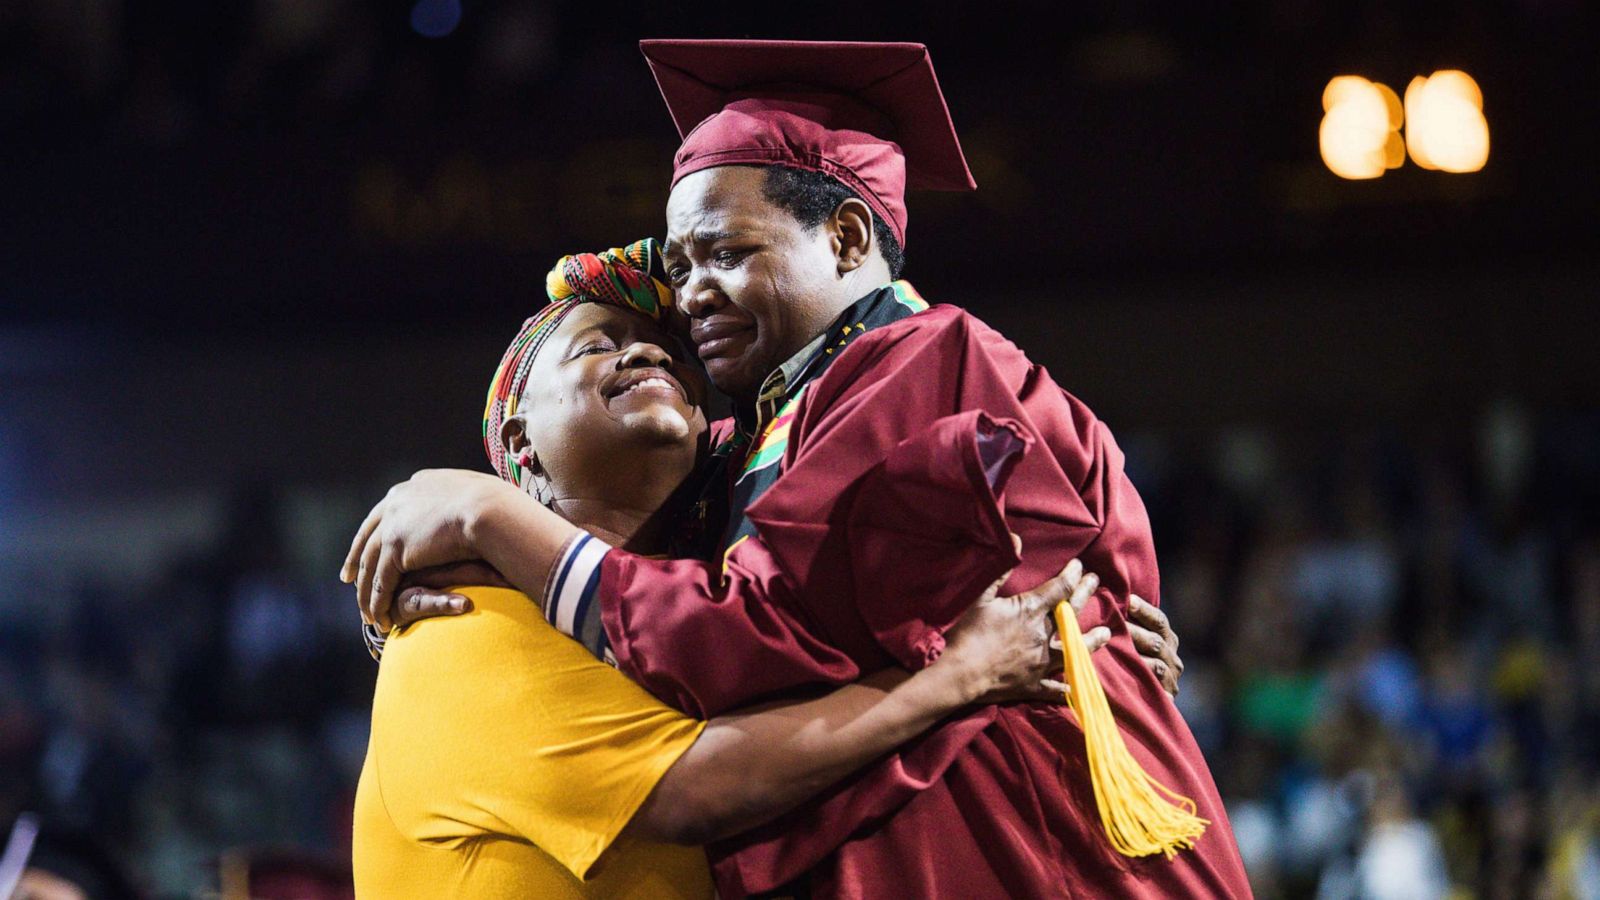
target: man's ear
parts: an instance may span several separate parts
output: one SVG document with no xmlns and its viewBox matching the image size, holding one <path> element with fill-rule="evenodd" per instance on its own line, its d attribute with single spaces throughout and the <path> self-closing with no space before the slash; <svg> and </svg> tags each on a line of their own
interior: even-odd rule
<svg viewBox="0 0 1600 900">
<path fill-rule="evenodd" d="M 502 424 L 500 438 L 507 456 L 514 460 L 518 459 L 520 455 L 526 453 L 529 458 L 529 463 L 523 466 L 532 474 L 542 474 L 537 458 L 533 452 L 526 431 L 526 422 L 519 414 L 507 418 Z"/>
<path fill-rule="evenodd" d="M 841 202 L 829 219 L 837 262 L 837 270 L 840 275 L 856 270 L 867 262 L 870 257 L 874 242 L 873 217 L 871 210 L 863 200 L 852 197 Z"/>
</svg>

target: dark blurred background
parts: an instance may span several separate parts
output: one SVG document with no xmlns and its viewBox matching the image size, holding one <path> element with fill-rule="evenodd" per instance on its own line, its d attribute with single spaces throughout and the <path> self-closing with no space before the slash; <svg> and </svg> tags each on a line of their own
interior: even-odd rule
<svg viewBox="0 0 1600 900">
<path fill-rule="evenodd" d="M 675 135 L 635 41 L 665 36 L 915 40 L 929 44 L 981 190 L 971 195 L 913 194 L 907 274 L 931 301 L 963 304 L 1013 337 L 1115 428 L 1156 524 L 1165 591 L 1188 664 L 1180 700 L 1219 781 L 1261 897 L 1600 897 L 1600 307 L 1596 301 L 1596 8 L 1575 0 L 1452 3 L 967 3 L 609 7 L 547 0 L 476 2 L 5 0 L 0 9 L 0 584 L 0 838 L 21 809 L 39 813 L 56 854 L 95 895 L 115 895 L 118 876 L 152 897 L 238 892 L 242 870 L 285 858 L 347 866 L 350 800 L 364 750 L 372 675 L 349 592 L 332 577 L 356 523 L 387 486 L 423 466 L 481 467 L 482 394 L 505 342 L 542 297 L 543 274 L 557 256 L 658 234 Z M 1333 75 L 1360 74 L 1397 88 L 1441 68 L 1463 68 L 1481 84 L 1492 149 L 1484 170 L 1463 176 L 1405 166 L 1371 182 L 1341 181 L 1318 158 L 1321 89 Z"/>
</svg>

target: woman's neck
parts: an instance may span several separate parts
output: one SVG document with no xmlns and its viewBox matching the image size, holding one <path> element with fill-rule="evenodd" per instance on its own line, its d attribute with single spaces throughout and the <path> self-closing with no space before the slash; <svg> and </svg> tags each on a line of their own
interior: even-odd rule
<svg viewBox="0 0 1600 900">
<path fill-rule="evenodd" d="M 556 498 L 551 507 L 564 518 L 610 544 L 636 553 L 656 554 L 664 551 L 668 543 L 671 512 L 669 502 L 687 479 L 694 463 L 686 463 L 677 453 L 669 458 L 647 453 L 643 458 L 610 466 L 586 482 L 553 485 Z"/>
<path fill-rule="evenodd" d="M 613 546 L 642 554 L 655 554 L 663 551 L 666 542 L 665 527 L 659 506 L 647 509 L 619 505 L 602 498 L 571 497 L 555 500 L 551 507 L 565 519 Z"/>
</svg>

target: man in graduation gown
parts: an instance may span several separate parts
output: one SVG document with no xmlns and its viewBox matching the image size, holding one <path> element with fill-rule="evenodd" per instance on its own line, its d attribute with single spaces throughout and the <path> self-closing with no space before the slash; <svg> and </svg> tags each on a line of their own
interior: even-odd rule
<svg viewBox="0 0 1600 900">
<path fill-rule="evenodd" d="M 1008 340 L 956 306 L 929 306 L 897 272 L 906 240 L 905 188 L 974 188 L 925 48 L 920 45 L 648 40 L 642 46 L 684 140 L 675 158 L 665 257 L 690 337 L 714 381 L 736 401 L 736 416 L 716 434 L 712 471 L 684 536 L 702 541 L 702 559 L 646 559 L 590 541 L 574 542 L 552 569 L 545 600 L 550 619 L 669 703 L 701 716 L 853 680 L 890 664 L 918 668 L 939 655 L 943 633 L 987 582 L 1017 565 L 1007 589 L 1038 584 L 1075 556 L 1103 580 L 1082 627 L 1106 624 L 1116 636 L 1095 667 L 1128 750 L 1154 781 L 1191 800 L 1208 826 L 1189 849 L 1132 858 L 1112 849 L 1098 811 L 1081 729 L 1073 713 L 1041 706 L 988 707 L 960 716 L 812 803 L 767 826 L 710 849 L 720 890 L 728 896 L 777 891 L 844 897 L 1245 896 L 1250 892 L 1225 811 L 1195 740 L 1156 677 L 1139 659 L 1125 629 L 1130 594 L 1159 603 L 1158 571 L 1149 521 L 1109 430 Z M 1007 531 L 1021 536 L 1020 563 Z"/>
</svg>

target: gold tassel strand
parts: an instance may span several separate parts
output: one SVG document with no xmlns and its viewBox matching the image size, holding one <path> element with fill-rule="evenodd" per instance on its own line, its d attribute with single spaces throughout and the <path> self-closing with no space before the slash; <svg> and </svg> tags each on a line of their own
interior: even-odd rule
<svg viewBox="0 0 1600 900">
<path fill-rule="evenodd" d="M 1131 754 L 1118 729 L 1070 602 L 1061 602 L 1054 611 L 1064 652 L 1067 698 L 1077 716 L 1085 738 L 1090 776 L 1101 821 L 1112 846 L 1127 857 L 1141 857 L 1161 853 L 1171 860 L 1179 850 L 1192 848 L 1210 821 L 1198 816 L 1195 801 L 1180 795 L 1150 777 Z"/>
</svg>

